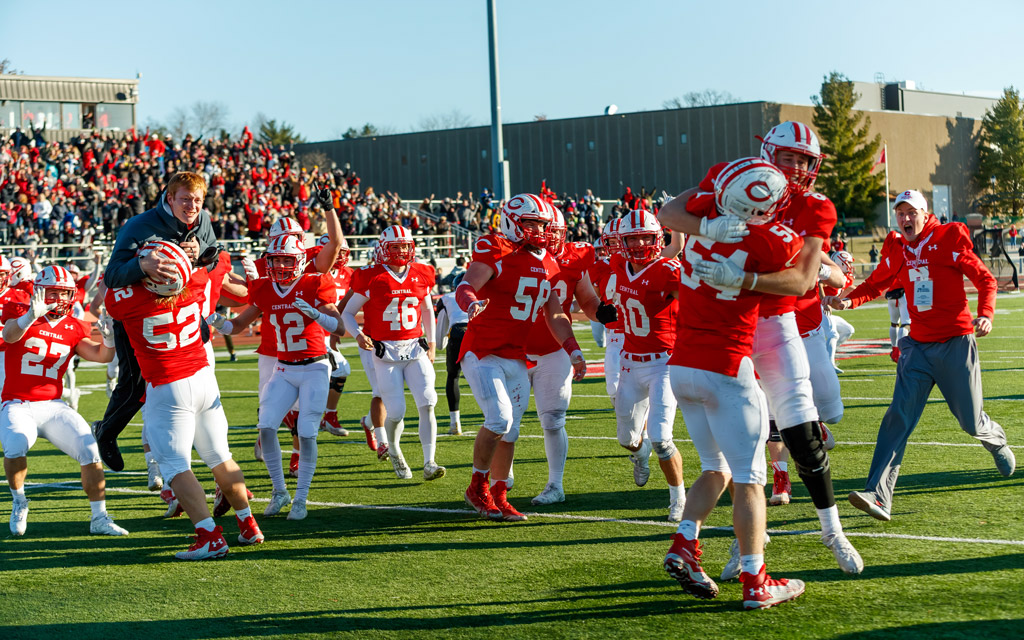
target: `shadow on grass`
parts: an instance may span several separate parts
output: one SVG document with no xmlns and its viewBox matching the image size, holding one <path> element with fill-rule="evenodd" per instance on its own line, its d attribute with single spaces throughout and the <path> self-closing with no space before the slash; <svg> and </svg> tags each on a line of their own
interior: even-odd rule
<svg viewBox="0 0 1024 640">
<path fill-rule="evenodd" d="M 835 636 L 835 640 L 894 640 L 927 638 L 931 640 L 951 640 L 955 639 L 970 640 L 981 637 L 996 638 L 1020 638 L 1024 627 L 1024 618 L 1001 620 L 979 620 L 929 623 L 856 632 L 839 636 Z"/>
</svg>

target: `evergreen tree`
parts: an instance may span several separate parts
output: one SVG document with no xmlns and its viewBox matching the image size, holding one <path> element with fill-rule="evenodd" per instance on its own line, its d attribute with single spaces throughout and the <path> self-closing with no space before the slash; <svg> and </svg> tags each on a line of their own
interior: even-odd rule
<svg viewBox="0 0 1024 640">
<path fill-rule="evenodd" d="M 357 129 L 350 127 L 342 136 L 343 139 L 353 139 L 365 137 L 371 137 L 380 135 L 376 126 L 370 123 L 367 123 L 363 125 L 362 129 Z"/>
<path fill-rule="evenodd" d="M 827 154 L 816 183 L 816 189 L 832 200 L 841 216 L 864 218 L 866 223 L 872 223 L 875 214 L 874 209 L 884 197 L 884 175 L 880 172 L 873 174 L 872 170 L 880 152 L 881 137 L 868 138 L 870 119 L 862 112 L 854 112 L 854 105 L 859 96 L 853 89 L 853 83 L 840 73 L 832 71 L 822 84 L 821 95 L 813 98 L 815 106 L 813 122 L 819 133 L 823 153 Z"/>
<path fill-rule="evenodd" d="M 1019 92 L 1013 86 L 1005 89 L 1002 97 L 984 116 L 979 141 L 979 167 L 975 180 L 981 191 L 989 191 L 988 195 L 982 198 L 982 204 L 987 209 L 1010 207 L 1014 216 L 1019 214 L 1024 204 L 1024 113 Z"/>
<path fill-rule="evenodd" d="M 297 133 L 291 125 L 283 121 L 279 125 L 275 119 L 271 119 L 262 122 L 259 127 L 258 138 L 260 141 L 274 146 L 281 145 L 288 145 L 294 143 L 303 143 L 307 141 Z"/>
</svg>

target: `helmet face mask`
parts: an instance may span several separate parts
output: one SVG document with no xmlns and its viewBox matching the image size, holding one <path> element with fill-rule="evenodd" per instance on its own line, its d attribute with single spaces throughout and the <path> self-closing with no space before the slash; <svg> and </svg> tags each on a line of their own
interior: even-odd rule
<svg viewBox="0 0 1024 640">
<path fill-rule="evenodd" d="M 619 226 L 616 234 L 621 244 L 620 250 L 627 260 L 635 264 L 646 265 L 658 259 L 664 247 L 664 234 L 660 224 L 651 213 L 644 210 L 634 210 L 619 221 Z M 643 238 L 647 238 L 647 242 L 641 242 Z"/>
<path fill-rule="evenodd" d="M 604 227 L 601 238 L 605 248 L 609 256 L 622 253 L 622 241 L 619 235 L 619 231 L 621 223 L 621 219 L 612 219 Z"/>
<path fill-rule="evenodd" d="M 608 257 L 609 255 L 607 248 L 604 243 L 603 238 L 599 237 L 593 244 L 595 252 L 596 257 L 599 259 L 603 259 Z"/>
<path fill-rule="evenodd" d="M 411 263 L 415 258 L 415 243 L 409 230 L 399 225 L 392 225 L 384 230 L 379 239 L 378 246 L 380 262 L 388 266 L 401 268 Z"/>
<path fill-rule="evenodd" d="M 547 248 L 549 241 L 549 235 L 547 229 L 554 219 L 556 209 L 550 204 L 534 194 L 520 194 L 510 199 L 502 208 L 500 219 L 500 226 L 502 235 L 512 242 L 542 249 Z"/>
<path fill-rule="evenodd" d="M 77 287 L 70 272 L 63 267 L 47 266 L 37 275 L 34 281 L 35 288 L 43 291 L 46 304 L 57 304 L 54 308 L 46 314 L 49 319 L 57 320 L 71 314 Z"/>
<path fill-rule="evenodd" d="M 280 284 L 289 284 L 301 276 L 306 266 L 305 252 L 298 239 L 293 235 L 282 235 L 271 241 L 266 250 L 267 257 L 268 275 L 273 282 Z"/>
<path fill-rule="evenodd" d="M 565 246 L 567 231 L 565 221 L 561 212 L 555 207 L 553 221 L 547 225 L 547 250 L 556 257 L 560 256 Z"/>
<path fill-rule="evenodd" d="M 782 172 L 772 164 L 759 158 L 744 158 L 728 163 L 715 180 L 715 201 L 717 210 L 722 214 L 731 215 L 755 224 L 762 224 L 771 220 L 777 210 L 787 202 L 790 193 L 788 180 Z"/>
<path fill-rule="evenodd" d="M 333 268 L 338 269 L 344 268 L 349 262 L 351 252 L 346 239 L 341 237 L 339 253 Z M 325 234 L 319 238 L 317 243 L 319 247 L 324 247 L 330 242 L 329 235 Z"/>
<path fill-rule="evenodd" d="M 808 126 L 800 122 L 786 121 L 772 128 L 762 139 L 760 157 L 776 166 L 787 178 L 789 182 L 802 189 L 812 188 L 821 166 L 824 156 L 821 152 L 818 138 Z M 806 157 L 806 165 L 795 160 L 787 152 Z"/>
<path fill-rule="evenodd" d="M 0 291 L 6 290 L 10 285 L 12 274 L 12 267 L 10 262 L 5 256 L 0 256 Z"/>
</svg>

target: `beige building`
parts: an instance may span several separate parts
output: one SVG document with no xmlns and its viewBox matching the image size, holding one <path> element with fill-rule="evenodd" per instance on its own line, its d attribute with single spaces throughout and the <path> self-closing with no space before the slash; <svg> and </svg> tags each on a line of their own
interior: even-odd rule
<svg viewBox="0 0 1024 640">
<path fill-rule="evenodd" d="M 138 102 L 138 80 L 30 76 L 0 74 L 0 135 L 6 137 L 18 127 L 28 133 L 31 127 L 38 129 L 45 125 L 45 136 L 48 141 L 66 141 L 81 133 L 90 133 L 95 130 L 126 131 L 136 125 L 136 106 Z"/>
</svg>

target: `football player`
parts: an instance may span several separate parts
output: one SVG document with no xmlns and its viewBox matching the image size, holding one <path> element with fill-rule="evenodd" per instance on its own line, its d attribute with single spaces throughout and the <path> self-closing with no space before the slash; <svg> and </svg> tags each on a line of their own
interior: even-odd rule
<svg viewBox="0 0 1024 640">
<path fill-rule="evenodd" d="M 446 349 L 446 395 L 450 418 L 449 435 L 462 435 L 461 425 L 459 377 L 461 373 L 461 366 L 458 361 L 458 356 L 468 323 L 468 316 L 458 305 L 455 299 L 455 290 L 465 274 L 459 274 L 453 284 L 453 289 L 441 297 L 435 309 L 436 322 L 435 341 L 441 349 Z"/>
<path fill-rule="evenodd" d="M 611 267 L 610 258 L 621 252 L 621 241 L 617 234 L 621 219 L 612 219 L 602 229 L 601 241 L 608 257 L 595 261 L 589 272 L 589 276 L 603 304 L 617 307 L 615 277 Z M 624 338 L 622 317 L 605 325 L 604 340 L 605 355 L 604 367 L 606 390 L 614 409 L 620 371 L 619 358 Z"/>
<path fill-rule="evenodd" d="M 433 364 L 436 345 L 434 338 L 434 310 L 430 294 L 435 282 L 434 267 L 415 261 L 415 243 L 409 229 L 394 224 L 383 231 L 379 240 L 380 263 L 358 270 L 353 276 L 351 297 L 342 315 L 346 331 L 354 335 L 360 349 L 373 352 L 373 369 L 386 413 L 384 425 L 389 445 L 389 456 L 398 479 L 411 479 L 412 473 L 401 451 L 400 438 L 403 432 L 406 407 L 404 387 L 408 385 L 419 414 L 418 432 L 424 458 L 423 477 L 427 481 L 443 477 L 447 470 L 436 463 L 436 419 L 434 408 L 437 402 Z M 361 330 L 354 317 L 363 309 L 364 327 L 372 338 Z"/>
<path fill-rule="evenodd" d="M 705 600 L 718 596 L 718 587 L 700 565 L 699 529 L 731 481 L 734 487 L 733 525 L 740 546 L 744 609 L 765 608 L 794 599 L 805 591 L 802 580 L 776 580 L 767 575 L 764 560 L 765 508 L 763 489 L 767 475 L 762 446 L 768 434 L 767 400 L 757 384 L 751 357 L 760 296 L 735 286 L 720 286 L 705 281 L 696 266 L 713 255 L 753 274 L 775 272 L 793 266 L 802 245 L 801 237 L 785 226 L 768 222 L 787 190 L 787 178 L 770 164 L 757 158 L 744 158 L 725 165 L 715 182 L 714 202 L 717 215 L 749 221 L 748 234 L 740 243 L 724 244 L 699 236 L 688 237 L 681 263 L 680 309 L 676 342 L 669 363 L 671 386 L 701 460 L 702 473 L 690 490 L 681 521 L 663 567 L 689 593 Z"/>
<path fill-rule="evenodd" d="M 13 270 L 11 262 L 5 256 L 0 256 L 0 315 L 7 305 L 27 304 L 30 299 L 30 294 L 25 292 L 23 289 L 12 286 Z M 0 343 L 0 391 L 2 391 L 5 375 L 4 358 L 6 350 L 6 343 Z"/>
<path fill-rule="evenodd" d="M 204 271 L 193 272 L 192 263 L 184 249 L 171 241 L 148 242 L 139 249 L 140 258 L 156 252 L 162 260 L 173 262 L 175 277 L 157 279 L 146 277 L 131 286 L 108 289 L 105 298 L 105 308 L 110 317 L 121 323 L 137 356 L 143 379 L 147 381 L 145 395 L 144 432 L 164 478 L 195 527 L 195 540 L 188 550 L 176 554 L 177 559 L 202 560 L 223 557 L 229 550 L 221 527 L 216 525 L 207 505 L 205 492 L 191 469 L 191 453 L 193 446 L 234 509 L 239 530 L 238 543 L 246 545 L 263 543 L 264 537 L 251 512 L 242 471 L 232 458 L 227 439 L 228 424 L 221 402 L 218 384 L 201 337 L 203 292 L 208 280 Z"/>
<path fill-rule="evenodd" d="M 794 313 L 798 303 L 819 305 L 816 288 L 820 281 L 839 287 L 846 281 L 842 274 L 822 265 L 822 248 L 836 222 L 836 210 L 826 196 L 810 191 L 823 157 L 816 137 L 806 125 L 796 122 L 785 122 L 773 128 L 762 141 L 761 157 L 784 173 L 790 183 L 776 217 L 805 240 L 793 268 L 766 274 L 758 279 L 730 260 L 714 258 L 698 261 L 694 267 L 703 281 L 714 286 L 751 289 L 756 285 L 758 292 L 776 294 L 760 298 L 752 358 L 760 383 L 765 390 L 774 419 L 768 447 L 773 463 L 773 490 L 770 504 L 787 504 L 791 491 L 785 455 L 792 455 L 817 512 L 822 529 L 822 542 L 831 550 L 844 573 L 860 573 L 864 563 L 844 534 L 835 501 L 826 445 L 827 436 L 814 401 L 810 364 Z M 696 195 L 688 192 L 666 204 L 658 214 L 664 225 L 679 225 L 677 229 L 686 232 L 696 228 L 688 214 L 698 212 L 699 229 L 731 239 L 742 235 L 743 220 L 717 223 L 730 215 L 708 220 L 707 213 L 722 165 L 712 167 Z M 837 392 L 829 406 L 830 414 L 820 416 L 822 420 L 839 421 L 843 408 Z M 737 576 L 739 564 L 735 554 L 723 573 L 723 580 Z M 835 376 L 834 369 L 826 362 L 816 364 Z"/>
<path fill-rule="evenodd" d="M 655 451 L 669 486 L 670 501 L 668 519 L 674 523 L 681 520 L 685 503 L 682 461 L 672 439 L 676 402 L 670 386 L 668 364 L 675 340 L 680 274 L 678 261 L 661 256 L 664 246 L 664 231 L 652 213 L 635 209 L 622 219 L 617 232 L 622 243 L 621 253 L 610 258 L 619 316 L 623 318 L 624 336 L 620 359 L 620 372 L 615 405 L 618 443 L 631 452 L 636 486 L 644 486 L 650 477 L 649 456 Z"/>
<path fill-rule="evenodd" d="M 854 257 L 848 251 L 836 251 L 831 254 L 831 259 L 840 269 L 846 279 L 846 284 L 842 287 L 832 287 L 826 286 L 822 288 L 822 302 L 827 332 L 827 353 L 837 374 L 843 372 L 836 364 L 836 354 L 837 348 L 851 338 L 855 332 L 854 326 L 840 316 L 833 314 L 824 300 L 831 297 L 840 297 L 843 291 L 853 286 L 854 282 L 854 272 L 853 267 Z"/>
<path fill-rule="evenodd" d="M 26 532 L 28 507 L 23 485 L 27 474 L 27 453 L 40 435 L 80 463 L 82 486 L 89 499 L 92 513 L 89 532 L 95 534 L 122 536 L 129 533 L 113 522 L 106 510 L 105 481 L 98 449 L 87 422 L 74 410 L 61 401 L 63 375 L 70 363 L 69 356 L 75 354 L 94 362 L 108 362 L 113 354 L 112 327 L 101 328 L 103 343 L 96 343 L 87 337 L 92 333 L 89 325 L 70 316 L 74 300 L 75 284 L 70 273 L 62 267 L 50 266 L 43 269 L 36 278 L 33 296 L 29 301 L 5 301 L 2 313 L 6 377 L 2 393 L 3 407 L 0 413 L 0 440 L 4 453 L 4 470 L 13 499 L 10 527 L 12 535 L 21 536 Z"/>
<path fill-rule="evenodd" d="M 543 432 L 549 476 L 544 489 L 530 502 L 535 505 L 550 504 L 565 501 L 563 480 L 568 448 L 568 439 L 565 427 L 566 414 L 571 397 L 573 368 L 568 355 L 561 347 L 546 323 L 538 318 L 526 339 L 528 375 L 535 399 L 538 416 Z M 551 288 L 567 318 L 574 298 L 585 315 L 598 321 L 613 322 L 617 318 L 612 306 L 602 307 L 587 272 L 594 265 L 595 257 L 592 245 L 580 242 L 566 243 L 566 225 L 562 213 L 552 205 L 552 220 L 547 229 L 548 237 L 547 252 L 556 260 L 559 270 L 551 281 Z M 511 475 L 508 484 L 511 489 Z"/>
<path fill-rule="evenodd" d="M 292 503 L 287 519 L 302 520 L 307 516 L 307 500 L 317 461 L 316 439 L 326 406 L 330 369 L 327 359 L 326 334 L 338 329 L 339 317 L 336 307 L 336 286 L 330 275 L 325 273 L 305 273 L 306 253 L 295 235 L 283 235 L 272 241 L 266 251 L 269 276 L 249 283 L 250 306 L 231 321 L 215 313 L 207 321 L 223 334 L 237 334 L 262 314 L 273 330 L 276 343 L 277 362 L 266 385 L 260 404 L 258 425 L 265 464 L 273 484 L 273 494 L 264 515 L 277 515 L 285 507 Z M 298 480 L 294 503 L 286 488 L 277 431 L 284 418 L 298 401 L 297 433 L 299 440 Z M 310 322 L 307 316 L 311 310 L 317 310 L 316 321 Z"/>
<path fill-rule="evenodd" d="M 459 305 L 471 318 L 459 353 L 463 370 L 484 415 L 484 423 L 474 440 L 473 477 L 464 498 L 481 516 L 495 520 L 521 521 L 527 518 L 507 502 L 508 479 L 522 417 L 528 404 L 529 382 L 523 337 L 537 321 L 546 322 L 555 338 L 569 355 L 575 381 L 582 379 L 586 370 L 585 361 L 573 334 L 571 324 L 556 296 L 551 296 L 552 282 L 558 273 L 557 261 L 544 250 L 548 242 L 547 227 L 553 219 L 553 207 L 534 194 L 521 194 L 510 199 L 502 208 L 500 219 L 501 235 L 487 234 L 478 239 L 474 248 L 474 258 L 456 292 Z M 540 319 L 542 307 L 547 313 Z"/>
</svg>

